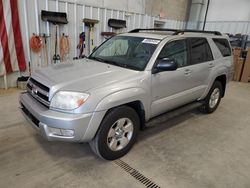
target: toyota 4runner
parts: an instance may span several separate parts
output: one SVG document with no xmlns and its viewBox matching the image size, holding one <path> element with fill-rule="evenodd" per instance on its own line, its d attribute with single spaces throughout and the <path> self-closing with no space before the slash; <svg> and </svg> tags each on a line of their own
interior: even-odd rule
<svg viewBox="0 0 250 188">
<path fill-rule="evenodd" d="M 233 73 L 232 51 L 227 37 L 216 31 L 178 30 L 164 29 L 136 29 L 124 34 L 119 34 L 106 41 L 101 45 L 87 58 L 68 63 L 55 64 L 47 68 L 37 70 L 29 79 L 27 85 L 27 91 L 20 95 L 20 103 L 23 114 L 36 130 L 48 140 L 55 141 L 89 142 L 93 151 L 102 158 L 109 160 L 114 160 L 126 154 L 135 143 L 139 130 L 144 128 L 146 122 L 159 115 L 187 104 L 200 103 L 203 112 L 210 113 L 215 111 L 225 93 L 226 83 L 231 80 Z"/>
</svg>

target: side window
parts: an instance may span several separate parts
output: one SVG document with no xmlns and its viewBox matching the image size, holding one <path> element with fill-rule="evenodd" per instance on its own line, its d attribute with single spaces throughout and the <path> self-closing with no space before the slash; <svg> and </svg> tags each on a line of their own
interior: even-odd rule
<svg viewBox="0 0 250 188">
<path fill-rule="evenodd" d="M 166 44 L 163 48 L 158 57 L 159 59 L 166 58 L 173 58 L 177 61 L 178 65 L 178 67 L 183 67 L 188 65 L 187 50 L 187 41 L 185 40 L 177 40 Z"/>
<path fill-rule="evenodd" d="M 192 64 L 196 64 L 205 62 L 213 60 L 213 58 L 211 50 L 209 45 L 206 39 L 204 38 L 191 38 L 190 41 L 191 41 L 190 45 L 191 49 L 191 62 Z"/>
<path fill-rule="evenodd" d="M 229 43 L 227 39 L 213 39 L 213 40 L 220 51 L 223 57 L 230 56 L 231 56 L 231 51 Z"/>
</svg>

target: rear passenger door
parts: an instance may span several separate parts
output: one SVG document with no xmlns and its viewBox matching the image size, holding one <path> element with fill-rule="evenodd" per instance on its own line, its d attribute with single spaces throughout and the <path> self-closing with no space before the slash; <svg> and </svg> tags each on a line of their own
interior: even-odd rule
<svg viewBox="0 0 250 188">
<path fill-rule="evenodd" d="M 190 75 L 189 80 L 192 85 L 193 89 L 193 95 L 196 99 L 200 98 L 205 91 L 208 86 L 209 78 L 210 73 L 215 65 L 214 62 L 212 53 L 210 47 L 206 38 L 189 38 L 188 41 L 189 45 L 190 57 L 190 62 L 191 66 L 187 67 L 188 70 L 185 71 L 190 72 Z"/>
</svg>

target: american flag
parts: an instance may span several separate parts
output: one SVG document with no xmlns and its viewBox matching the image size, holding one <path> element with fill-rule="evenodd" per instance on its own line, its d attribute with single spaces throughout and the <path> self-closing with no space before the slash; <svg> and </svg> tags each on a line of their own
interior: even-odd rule
<svg viewBox="0 0 250 188">
<path fill-rule="evenodd" d="M 21 33 L 19 18 L 18 7 L 18 0 L 0 0 L 0 76 L 3 75 L 16 71 L 23 71 L 26 69 L 26 65 L 24 52 Z"/>
</svg>

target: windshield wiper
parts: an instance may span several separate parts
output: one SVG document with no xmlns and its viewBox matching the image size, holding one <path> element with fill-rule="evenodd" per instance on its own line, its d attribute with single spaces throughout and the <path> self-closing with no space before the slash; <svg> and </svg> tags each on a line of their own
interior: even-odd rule
<svg viewBox="0 0 250 188">
<path fill-rule="evenodd" d="M 97 57 L 92 57 L 89 59 L 97 60 L 97 61 L 106 63 L 118 66 L 120 66 L 120 64 L 114 61 L 104 59 Z"/>
<path fill-rule="evenodd" d="M 90 59 L 96 60 L 100 62 L 102 62 L 113 65 L 125 68 L 136 70 L 138 71 L 138 68 L 134 66 L 131 65 L 118 63 L 114 61 L 104 59 L 97 57 L 91 57 Z"/>
<path fill-rule="evenodd" d="M 103 62 L 106 61 L 101 58 L 95 57 L 91 57 L 88 59 L 96 60 L 100 62 Z"/>
<path fill-rule="evenodd" d="M 119 66 L 130 69 L 137 70 L 138 72 L 139 68 L 128 64 L 120 64 Z"/>
</svg>

